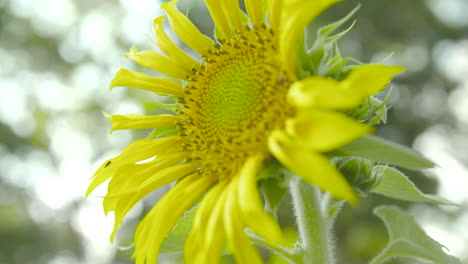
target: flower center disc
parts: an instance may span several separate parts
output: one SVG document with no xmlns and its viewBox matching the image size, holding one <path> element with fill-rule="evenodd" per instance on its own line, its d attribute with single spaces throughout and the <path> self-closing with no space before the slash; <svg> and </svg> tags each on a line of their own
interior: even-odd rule
<svg viewBox="0 0 468 264">
<path fill-rule="evenodd" d="M 285 72 L 280 65 L 274 36 L 272 30 L 265 27 L 240 33 L 235 37 L 223 42 L 221 46 L 204 57 L 205 62 L 195 66 L 185 89 L 186 97 L 180 102 L 184 105 L 183 112 L 185 119 L 181 126 L 182 130 L 181 134 L 185 137 L 183 149 L 191 151 L 193 159 L 203 161 L 202 169 L 214 172 L 224 171 L 219 175 L 229 175 L 226 170 L 235 172 L 242 164 L 247 156 L 267 151 L 266 142 L 268 134 L 274 129 L 283 127 L 284 121 L 292 111 L 286 102 L 286 94 L 290 83 Z"/>
<path fill-rule="evenodd" d="M 204 107 L 201 110 L 206 116 L 207 125 L 214 134 L 221 139 L 227 139 L 236 137 L 254 123 L 255 117 L 260 110 L 261 102 L 264 90 L 258 73 L 262 70 L 251 61 L 245 59 L 247 57 L 239 57 L 232 60 L 222 67 L 216 70 L 211 79 L 211 82 L 207 84 L 207 88 Z"/>
</svg>

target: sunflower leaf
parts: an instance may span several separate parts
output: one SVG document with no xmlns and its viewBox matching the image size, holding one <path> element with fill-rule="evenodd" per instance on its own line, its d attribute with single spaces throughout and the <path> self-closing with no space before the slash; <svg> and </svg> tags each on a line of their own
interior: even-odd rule
<svg viewBox="0 0 468 264">
<path fill-rule="evenodd" d="M 372 169 L 373 173 L 377 179 L 369 192 L 375 193 L 394 198 L 404 200 L 418 202 L 429 202 L 448 205 L 456 205 L 455 203 L 434 195 L 422 193 L 414 184 L 410 179 L 401 172 L 393 168 L 385 166 L 380 165 L 376 166 Z"/>
<path fill-rule="evenodd" d="M 455 257 L 447 254 L 443 250 L 443 246 L 436 241 L 429 237 L 415 221 L 412 217 L 406 214 L 401 210 L 394 206 L 381 206 L 374 209 L 374 214 L 376 215 L 384 222 L 389 234 L 389 242 L 385 248 L 375 258 L 371 260 L 370 264 L 380 264 L 385 262 L 392 258 L 399 257 L 407 257 L 415 259 L 420 259 L 439 264 L 461 264 L 461 261 Z"/>
<path fill-rule="evenodd" d="M 435 166 L 435 164 L 427 159 L 417 152 L 407 147 L 376 136 L 367 135 L 337 150 L 330 153 L 329 154 L 333 156 L 350 157 L 360 157 L 377 162 L 398 166 L 411 169 L 418 169 L 431 168 Z"/>
</svg>

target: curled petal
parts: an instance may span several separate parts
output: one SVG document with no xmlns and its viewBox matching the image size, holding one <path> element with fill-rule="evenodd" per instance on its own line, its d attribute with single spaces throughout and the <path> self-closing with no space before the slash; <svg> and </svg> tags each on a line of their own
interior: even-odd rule
<svg viewBox="0 0 468 264">
<path fill-rule="evenodd" d="M 190 70 L 183 67 L 179 64 L 170 60 L 169 58 L 165 56 L 152 51 L 147 50 L 139 52 L 137 48 L 133 46 L 130 51 L 130 52 L 125 55 L 130 58 L 137 63 L 145 67 L 153 69 L 166 75 L 181 79 L 184 79 L 191 73 Z"/>
<path fill-rule="evenodd" d="M 165 194 L 139 224 L 136 230 L 134 239 L 135 243 L 135 251 L 133 256 L 136 264 L 157 263 L 157 258 L 158 252 L 163 241 L 166 236 L 172 229 L 175 225 L 178 219 L 182 216 L 184 212 L 191 208 L 200 196 L 207 191 L 214 181 L 208 177 L 202 177 L 198 174 L 193 174 L 183 179 L 179 182 Z"/>
<path fill-rule="evenodd" d="M 350 204 L 356 204 L 357 200 L 351 187 L 341 173 L 334 167 L 330 163 L 325 157 L 308 149 L 303 146 L 302 142 L 293 141 L 284 131 L 273 131 L 268 140 L 269 148 L 272 154 L 285 166 L 294 173 L 302 177 L 308 183 L 316 185 L 322 189 L 322 190 L 330 192 L 335 198 L 347 200 Z"/>
<path fill-rule="evenodd" d="M 281 230 L 275 219 L 264 211 L 264 207 L 261 200 L 257 186 L 257 175 L 261 169 L 264 159 L 263 155 L 257 155 L 249 158 L 243 166 L 239 174 L 240 177 L 238 187 L 238 201 L 240 209 L 241 210 L 243 219 L 247 226 L 251 228 L 262 237 L 274 243 L 281 243 Z"/>
<path fill-rule="evenodd" d="M 149 116 L 137 114 L 126 114 L 124 115 L 113 115 L 109 116 L 112 128 L 111 127 L 111 132 L 116 130 L 131 129 L 145 129 L 165 127 L 172 126 L 176 125 L 176 122 L 182 120 L 182 117 L 173 115 L 165 115 Z"/>
<path fill-rule="evenodd" d="M 288 94 L 288 100 L 293 104 L 300 107 L 327 108 L 328 109 L 350 109 L 359 105 L 365 98 L 378 92 L 384 89 L 391 80 L 393 76 L 403 71 L 405 68 L 398 66 L 390 66 L 378 64 L 376 65 L 371 65 L 357 66 L 344 81 L 338 81 L 319 76 L 313 76 L 297 82 L 292 85 Z"/>
<path fill-rule="evenodd" d="M 189 72 L 196 63 L 196 61 L 177 46 L 167 35 L 164 30 L 163 24 L 164 20 L 164 16 L 160 16 L 153 21 L 153 30 L 155 34 L 156 38 L 156 42 L 160 49 L 173 60 L 184 67 Z"/>
<path fill-rule="evenodd" d="M 320 111 L 316 110 L 310 111 L 305 110 L 300 112 L 293 118 L 286 121 L 286 130 L 306 147 L 318 152 L 325 152 L 333 150 L 345 145 L 365 135 L 373 132 L 374 128 L 368 125 L 359 122 L 341 113 L 330 111 Z"/>
<path fill-rule="evenodd" d="M 170 25 L 174 31 L 182 40 L 186 44 L 202 55 L 206 54 L 211 48 L 211 45 L 209 41 L 198 29 L 190 20 L 177 9 L 177 0 L 172 0 L 172 1 L 162 4 L 161 7 L 166 13 L 168 17 Z"/>
<path fill-rule="evenodd" d="M 87 190 L 86 195 L 87 196 L 97 187 L 113 176 L 123 165 L 130 164 L 145 160 L 153 157 L 163 152 L 173 148 L 180 142 L 180 136 L 172 136 L 156 139 L 141 139 L 133 142 L 117 156 L 104 162 L 91 179 L 92 180 Z"/>
<path fill-rule="evenodd" d="M 147 76 L 143 73 L 135 72 L 122 68 L 117 73 L 110 85 L 111 89 L 117 86 L 122 86 L 135 88 L 150 91 L 159 94 L 165 94 L 183 97 L 183 89 L 181 86 L 174 82 L 164 78 L 155 78 Z"/>
</svg>

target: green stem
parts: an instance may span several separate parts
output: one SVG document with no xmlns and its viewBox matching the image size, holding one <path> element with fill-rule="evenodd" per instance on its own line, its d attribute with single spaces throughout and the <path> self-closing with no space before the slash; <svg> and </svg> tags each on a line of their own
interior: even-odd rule
<svg viewBox="0 0 468 264">
<path fill-rule="evenodd" d="M 335 263 L 333 247 L 331 239 L 330 228 L 327 219 L 323 214 L 321 208 L 321 201 L 322 195 L 320 191 L 317 187 L 310 185 L 299 178 L 296 177 L 290 181 L 290 186 L 300 238 L 301 245 L 303 250 L 303 263 L 331 264 Z"/>
</svg>

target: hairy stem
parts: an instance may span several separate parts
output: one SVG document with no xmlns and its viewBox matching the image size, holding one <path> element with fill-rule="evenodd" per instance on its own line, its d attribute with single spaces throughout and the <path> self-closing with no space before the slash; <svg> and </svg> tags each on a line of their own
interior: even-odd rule
<svg viewBox="0 0 468 264">
<path fill-rule="evenodd" d="M 333 247 L 330 231 L 329 223 L 326 216 L 323 215 L 321 208 L 321 202 L 322 194 L 318 188 L 307 183 L 296 177 L 290 181 L 290 188 L 294 206 L 297 224 L 299 230 L 300 240 L 303 251 L 303 263 L 331 264 L 335 263 Z"/>
</svg>

